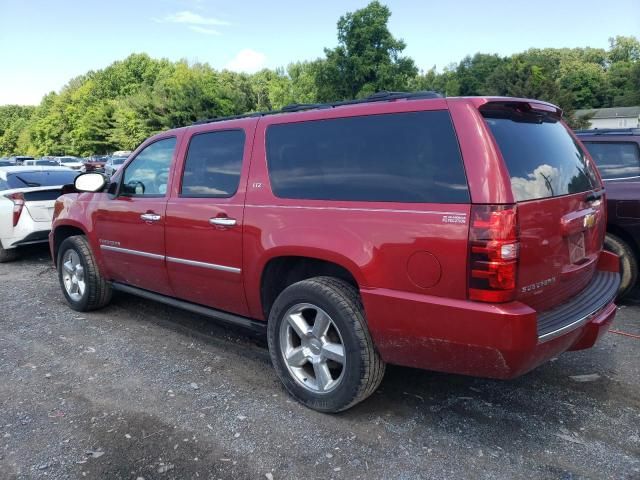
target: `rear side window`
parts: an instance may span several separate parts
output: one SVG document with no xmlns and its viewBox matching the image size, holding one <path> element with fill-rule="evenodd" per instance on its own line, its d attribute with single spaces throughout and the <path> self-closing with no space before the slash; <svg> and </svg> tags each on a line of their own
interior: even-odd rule
<svg viewBox="0 0 640 480">
<path fill-rule="evenodd" d="M 467 184 L 458 144 L 448 111 L 424 111 L 333 119 L 273 125 L 268 128 L 266 142 L 269 173 L 274 194 L 282 198 L 363 201 L 468 203 L 469 197 Z"/>
<path fill-rule="evenodd" d="M 536 121 L 532 119 L 493 118 L 485 114 L 485 119 L 500 149 L 510 175 L 513 193 L 517 201 L 524 201 L 578 193 L 598 188 L 599 184 L 593 168 L 579 145 L 575 142 L 561 122 L 549 119 Z"/>
<path fill-rule="evenodd" d="M 637 143 L 631 142 L 583 142 L 589 151 L 592 157 L 599 169 L 603 179 L 620 179 L 640 176 L 640 149 Z"/>
<path fill-rule="evenodd" d="M 194 135 L 190 141 L 182 180 L 181 197 L 232 197 L 238 189 L 245 141 L 245 135 L 243 130 L 230 130 L 203 133 Z"/>
</svg>

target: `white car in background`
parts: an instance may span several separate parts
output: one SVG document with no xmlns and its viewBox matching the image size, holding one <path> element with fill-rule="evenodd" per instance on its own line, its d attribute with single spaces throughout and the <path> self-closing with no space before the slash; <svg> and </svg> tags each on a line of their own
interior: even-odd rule
<svg viewBox="0 0 640 480">
<path fill-rule="evenodd" d="M 81 159 L 76 157 L 68 156 L 64 156 L 60 157 L 56 157 L 56 161 L 60 164 L 58 165 L 65 167 L 82 172 L 86 171 L 85 170 L 85 166 Z"/>
<path fill-rule="evenodd" d="M 109 178 L 115 174 L 118 170 L 124 164 L 128 157 L 109 157 L 106 162 L 104 167 L 105 173 L 104 171 L 106 177 Z"/>
<path fill-rule="evenodd" d="M 50 231 L 55 200 L 61 195 L 63 186 L 74 182 L 75 178 L 80 172 L 65 167 L 13 166 L 9 167 L 0 167 L 0 263 L 15 259 L 18 254 L 18 247 L 31 244 L 47 242 Z"/>
</svg>

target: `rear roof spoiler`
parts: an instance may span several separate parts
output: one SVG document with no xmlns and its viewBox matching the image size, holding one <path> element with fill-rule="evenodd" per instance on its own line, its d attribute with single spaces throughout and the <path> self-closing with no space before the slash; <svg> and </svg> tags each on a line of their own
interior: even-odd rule
<svg viewBox="0 0 640 480">
<path fill-rule="evenodd" d="M 495 118 L 508 118 L 515 121 L 527 123 L 556 122 L 562 119 L 563 111 L 558 107 L 552 104 L 546 102 L 531 100 L 497 100 L 484 103 L 479 109 L 483 116 Z"/>
</svg>

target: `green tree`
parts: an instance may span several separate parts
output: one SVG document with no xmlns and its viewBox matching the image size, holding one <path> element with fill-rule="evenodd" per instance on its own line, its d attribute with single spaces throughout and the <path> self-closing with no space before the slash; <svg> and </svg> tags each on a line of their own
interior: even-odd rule
<svg viewBox="0 0 640 480">
<path fill-rule="evenodd" d="M 217 71 L 205 64 L 155 59 L 144 53 L 133 54 L 104 68 L 71 79 L 60 91 L 48 93 L 37 107 L 0 106 L 0 154 L 91 154 L 133 148 L 150 135 L 169 128 L 188 125 L 199 119 L 281 108 L 288 104 L 360 98 L 381 90 L 433 90 L 448 96 L 463 95 L 501 95 L 539 98 L 559 105 L 572 126 L 581 126 L 586 120 L 572 116 L 575 109 L 640 105 L 640 43 L 637 38 L 620 36 L 611 39 L 608 50 L 596 48 L 533 48 L 504 58 L 494 54 L 476 53 L 438 71 L 435 67 L 419 74 L 412 59 L 402 56 L 406 43 L 393 37 L 388 28 L 390 9 L 375 0 L 361 10 L 346 14 L 338 20 L 338 47 L 325 50 L 325 57 L 309 62 L 292 62 L 285 68 L 265 69 L 252 75 L 227 71 Z"/>
<path fill-rule="evenodd" d="M 459 88 L 458 94 L 466 96 L 479 95 L 483 94 L 486 90 L 485 83 L 487 78 L 496 68 L 505 63 L 505 59 L 495 54 L 490 55 L 486 54 L 476 53 L 473 57 L 467 56 L 460 62 L 455 71 Z"/>
<path fill-rule="evenodd" d="M 586 63 L 575 60 L 564 63 L 560 69 L 559 84 L 562 89 L 568 92 L 572 95 L 572 104 L 579 108 L 596 108 L 608 106 L 608 99 L 609 89 L 607 76 L 603 67 L 595 63 Z"/>
<path fill-rule="evenodd" d="M 640 60 L 640 42 L 637 38 L 628 36 L 617 36 L 614 38 L 609 38 L 610 50 L 609 48 L 608 58 L 611 63 L 622 62 L 636 62 Z"/>
<path fill-rule="evenodd" d="M 338 46 L 333 49 L 325 49 L 326 60 L 315 77 L 319 100 L 324 101 L 352 99 L 366 96 L 380 90 L 401 90 L 407 88 L 411 79 L 417 74 L 417 69 L 412 59 L 401 55 L 406 46 L 404 41 L 394 38 L 387 26 L 391 13 L 389 8 L 374 0 L 367 7 L 342 16 L 338 22 Z"/>
<path fill-rule="evenodd" d="M 20 150 L 24 146 L 19 144 L 19 140 L 28 127 L 30 119 L 35 112 L 35 107 L 15 105 L 0 106 L 0 153 L 9 155 L 14 154 L 27 153 Z M 29 147 L 26 144 L 24 148 Z"/>
</svg>

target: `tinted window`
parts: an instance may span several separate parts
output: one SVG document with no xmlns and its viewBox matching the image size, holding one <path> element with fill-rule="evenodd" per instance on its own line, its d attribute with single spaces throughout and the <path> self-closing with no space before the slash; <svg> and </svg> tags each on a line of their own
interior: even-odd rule
<svg viewBox="0 0 640 480">
<path fill-rule="evenodd" d="M 24 172 L 20 172 L 12 173 L 7 175 L 7 182 L 10 189 L 17 188 L 53 186 L 65 185 L 73 183 L 76 177 L 79 173 L 75 171 L 69 171 L 63 170 L 55 171 Z"/>
<path fill-rule="evenodd" d="M 149 195 L 162 195 L 166 194 L 169 171 L 176 143 L 176 139 L 172 137 L 155 142 L 144 148 L 127 167 L 124 173 L 123 186 L 122 193 L 126 195 L 144 196 Z"/>
<path fill-rule="evenodd" d="M 630 142 L 584 142 L 599 169 L 603 179 L 626 178 L 640 176 L 640 150 L 637 143 Z"/>
<path fill-rule="evenodd" d="M 205 133 L 193 136 L 190 142 L 183 175 L 181 195 L 188 197 L 229 197 L 234 195 L 238 188 L 244 148 L 245 135 L 243 130 L 231 130 Z"/>
<path fill-rule="evenodd" d="M 448 111 L 429 111 L 344 118 L 275 125 L 269 127 L 267 133 L 267 156 L 272 187 L 275 195 L 286 198 L 371 201 L 462 203 L 469 202 L 468 188 L 457 141 Z"/>
<path fill-rule="evenodd" d="M 517 201 L 545 198 L 587 191 L 598 187 L 597 178 L 585 154 L 568 132 L 562 123 L 555 121 L 518 121 L 508 118 L 485 118 L 498 144 L 510 174 L 513 192 Z"/>
</svg>

